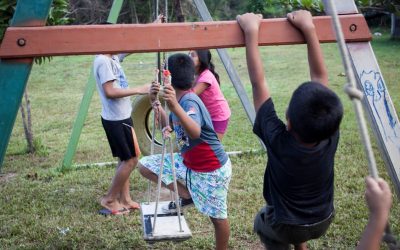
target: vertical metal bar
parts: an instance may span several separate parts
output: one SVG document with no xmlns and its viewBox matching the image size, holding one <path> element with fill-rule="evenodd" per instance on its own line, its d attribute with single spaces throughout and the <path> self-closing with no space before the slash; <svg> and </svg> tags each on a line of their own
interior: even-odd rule
<svg viewBox="0 0 400 250">
<path fill-rule="evenodd" d="M 93 67 L 90 72 L 89 78 L 87 82 L 85 90 L 76 119 L 74 124 L 69 142 L 60 170 L 64 171 L 71 168 L 73 159 L 75 155 L 81 132 L 82 132 L 83 126 L 86 119 L 91 100 L 95 89 L 95 81 Z M 121 9 L 122 8 L 123 0 L 114 0 L 108 17 L 107 22 L 116 23 Z"/>
<path fill-rule="evenodd" d="M 182 228 L 181 217 L 181 210 L 179 202 L 179 197 L 177 184 L 176 171 L 174 159 L 173 144 L 171 138 L 168 138 L 169 141 L 170 151 L 171 164 L 173 177 L 174 191 L 175 199 L 175 203 L 177 208 L 177 212 L 179 224 L 179 231 L 182 232 L 183 232 Z"/>
<path fill-rule="evenodd" d="M 156 233 L 155 232 L 157 219 L 158 213 L 158 208 L 160 195 L 161 189 L 161 184 L 164 167 L 165 156 L 166 146 L 166 141 L 167 140 L 163 139 L 163 144 L 162 148 L 161 161 L 159 173 L 158 178 L 157 192 L 155 208 L 154 216 L 154 220 L 152 228 L 152 234 Z"/>
<path fill-rule="evenodd" d="M 0 172 L 3 165 L 4 158 L 11 134 L 26 85 L 31 71 L 33 58 L 23 60 L 0 60 L 0 75 L 4 77 L 0 77 Z M 53 0 L 39 0 L 35 1 L 27 0 L 18 0 L 13 18 L 10 25 L 15 27 L 28 26 L 44 26 Z"/>
</svg>

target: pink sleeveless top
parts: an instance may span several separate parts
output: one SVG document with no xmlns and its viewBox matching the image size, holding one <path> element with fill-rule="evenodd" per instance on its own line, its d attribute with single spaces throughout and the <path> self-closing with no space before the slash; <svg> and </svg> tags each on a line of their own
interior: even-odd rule
<svg viewBox="0 0 400 250">
<path fill-rule="evenodd" d="M 202 82 L 208 84 L 208 86 L 199 96 L 205 105 L 209 112 L 211 117 L 212 121 L 223 121 L 229 119 L 231 112 L 228 103 L 223 94 L 215 77 L 210 70 L 206 69 L 198 76 L 196 80 L 196 84 Z"/>
</svg>

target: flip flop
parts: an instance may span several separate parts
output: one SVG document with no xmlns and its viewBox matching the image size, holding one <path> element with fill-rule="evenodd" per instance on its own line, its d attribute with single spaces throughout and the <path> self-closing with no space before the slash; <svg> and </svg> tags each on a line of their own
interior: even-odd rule
<svg viewBox="0 0 400 250">
<path fill-rule="evenodd" d="M 128 213 L 130 211 L 126 208 L 124 208 L 117 210 L 111 210 L 104 208 L 100 210 L 99 209 L 98 213 L 105 216 L 112 215 L 124 215 Z"/>
</svg>

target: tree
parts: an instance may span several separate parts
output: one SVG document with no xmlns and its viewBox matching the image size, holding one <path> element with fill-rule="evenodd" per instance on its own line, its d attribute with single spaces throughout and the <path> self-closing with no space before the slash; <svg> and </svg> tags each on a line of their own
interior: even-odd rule
<svg viewBox="0 0 400 250">
<path fill-rule="evenodd" d="M 389 15 L 391 20 L 391 37 L 394 39 L 400 39 L 400 0 L 359 0 L 355 2 L 357 5 L 367 18 L 372 18 L 378 16 Z"/>
</svg>

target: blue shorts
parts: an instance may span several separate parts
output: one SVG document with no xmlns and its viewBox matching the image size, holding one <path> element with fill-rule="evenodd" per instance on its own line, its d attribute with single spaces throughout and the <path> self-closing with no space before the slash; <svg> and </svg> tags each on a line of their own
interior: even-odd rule
<svg viewBox="0 0 400 250">
<path fill-rule="evenodd" d="M 197 172 L 188 168 L 184 165 L 182 156 L 178 153 L 174 153 L 174 158 L 177 180 L 186 185 L 190 193 L 196 207 L 200 212 L 212 218 L 223 219 L 227 219 L 227 194 L 232 172 L 230 159 L 220 168 L 211 172 Z M 159 154 L 144 157 L 140 159 L 140 164 L 159 176 L 162 156 Z M 164 167 L 162 177 L 163 184 L 170 185 L 173 181 L 172 168 L 170 154 L 166 154 L 164 158 Z"/>
</svg>

